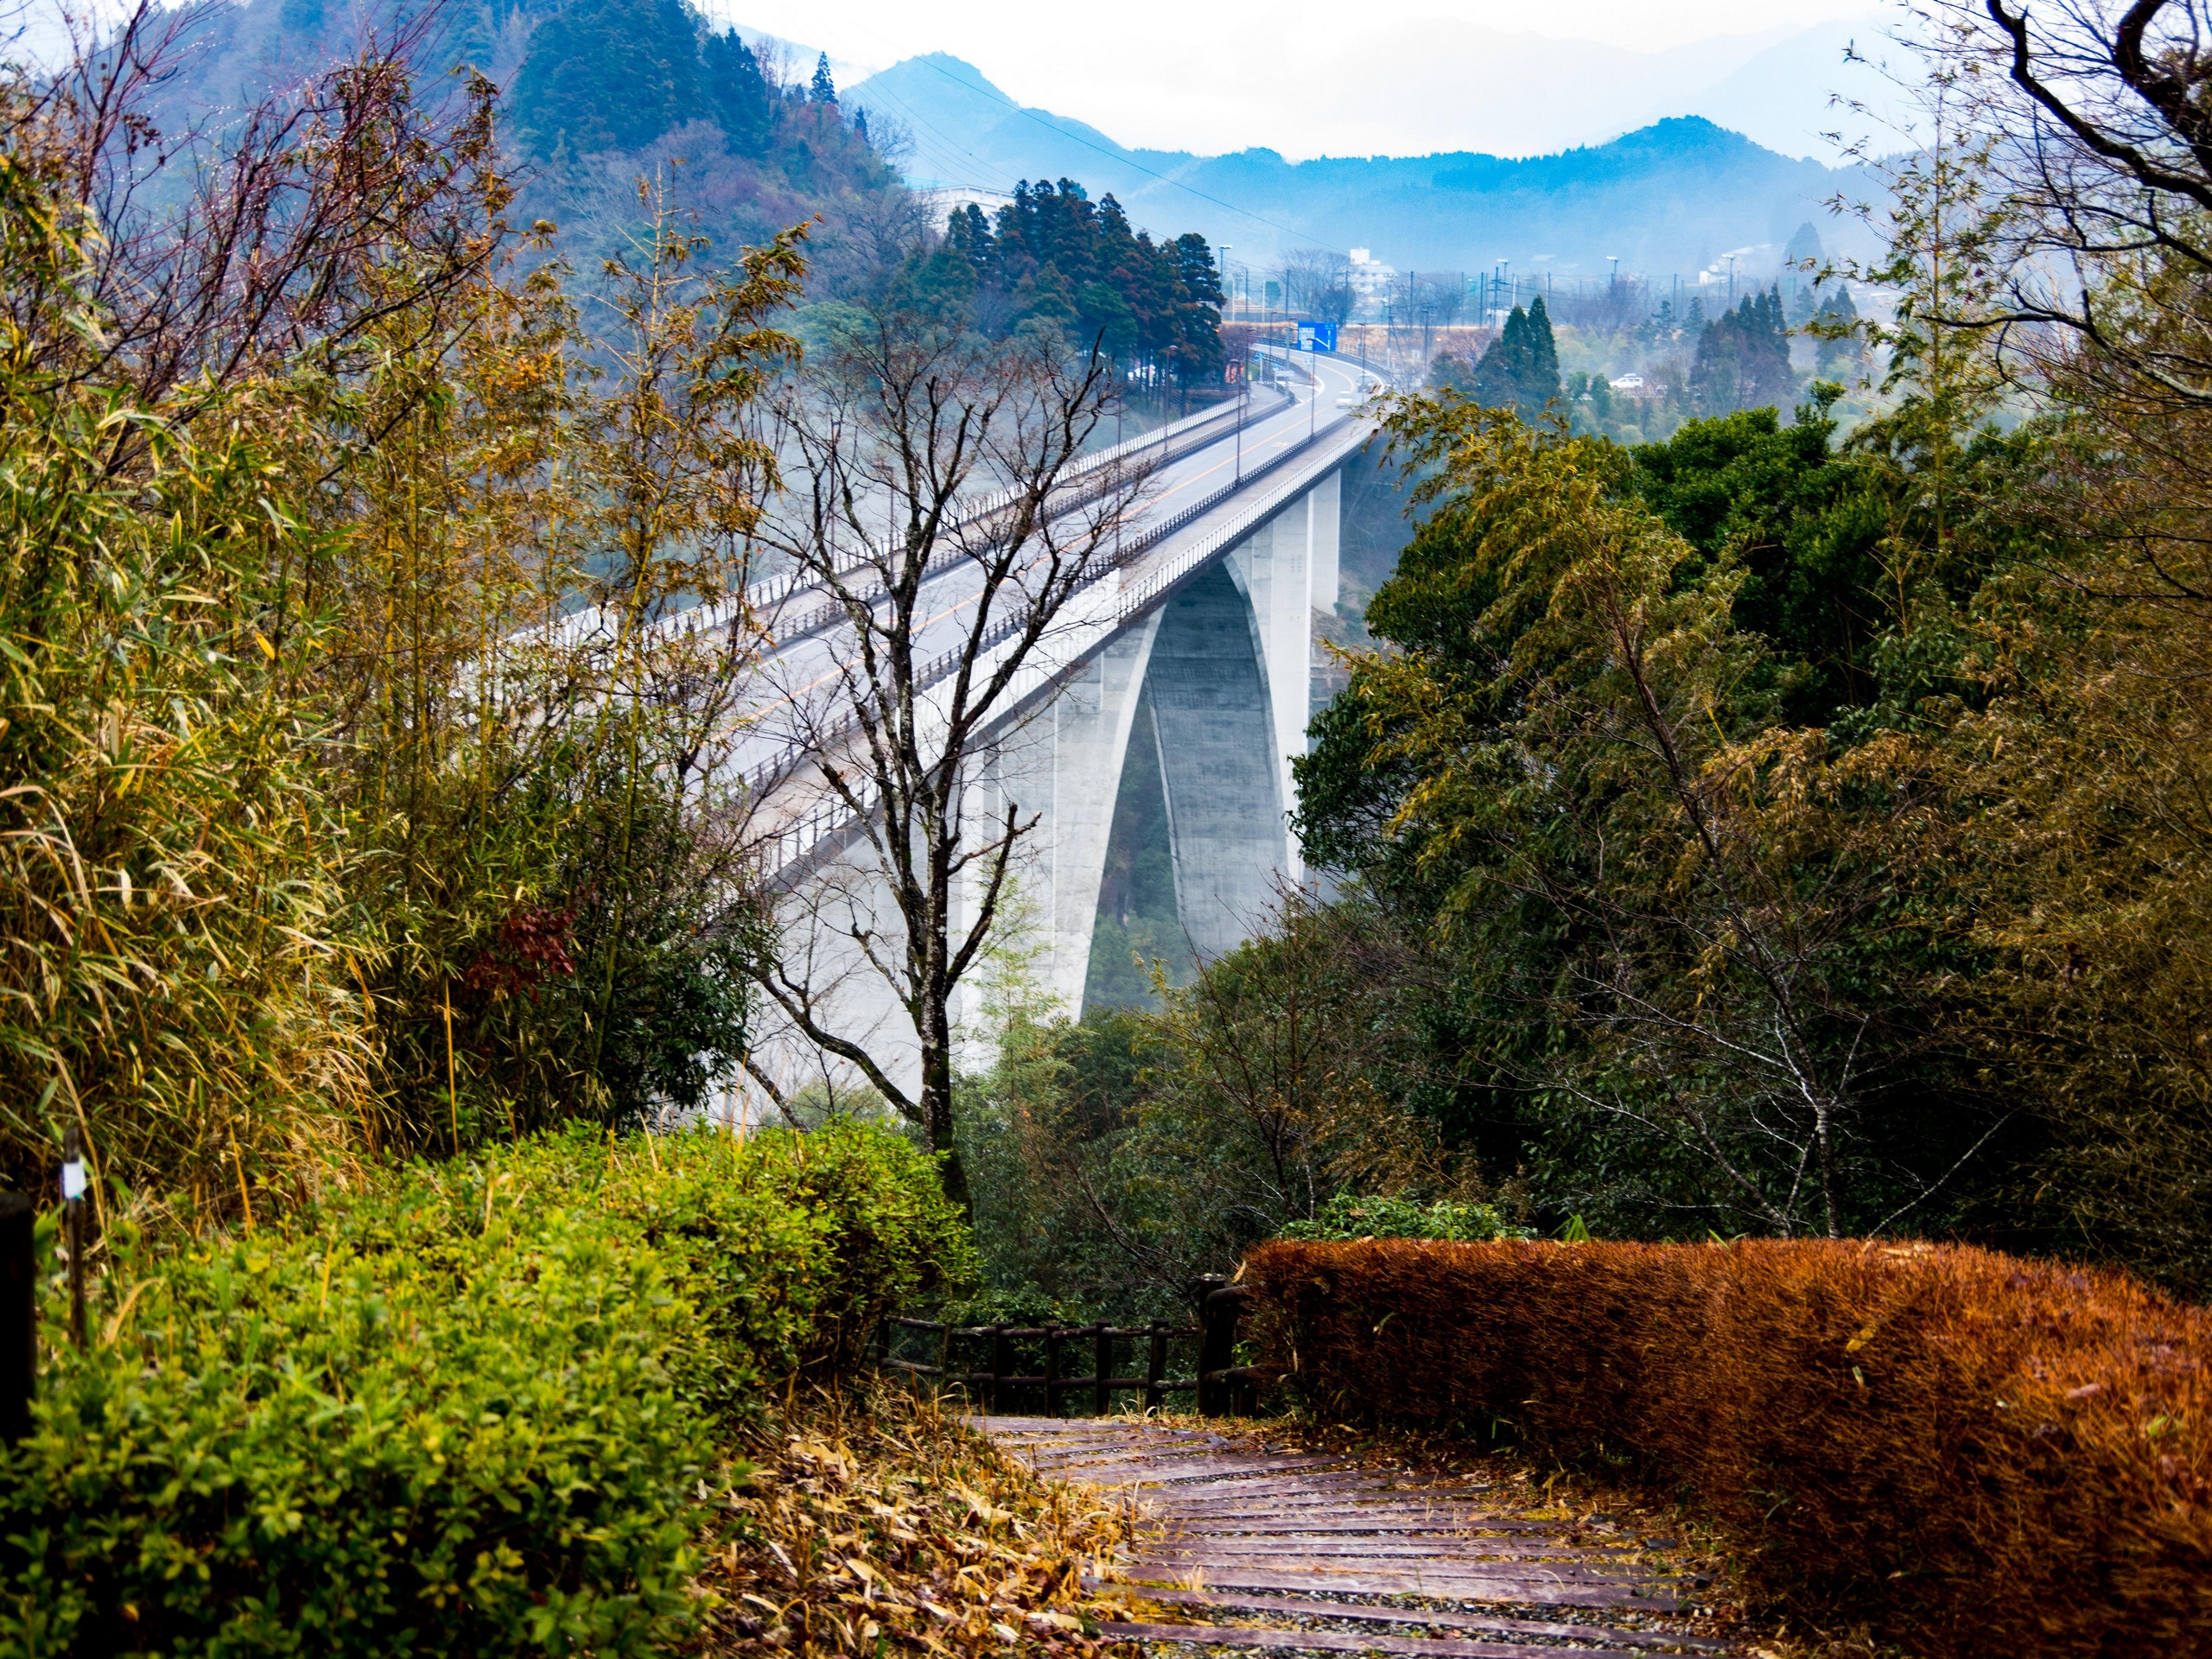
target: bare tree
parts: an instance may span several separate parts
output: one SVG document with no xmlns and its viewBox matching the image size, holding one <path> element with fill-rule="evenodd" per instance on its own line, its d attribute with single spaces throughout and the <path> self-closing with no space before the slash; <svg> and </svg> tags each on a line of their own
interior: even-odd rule
<svg viewBox="0 0 2212 1659">
<path fill-rule="evenodd" d="M 304 368 L 343 377 L 391 347 L 391 325 L 410 318 L 423 340 L 439 336 L 469 283 L 481 282 L 507 234 L 500 218 L 512 193 L 499 177 L 492 110 L 498 89 L 475 76 L 426 102 L 418 96 L 416 65 L 434 43 L 437 7 L 359 38 L 351 60 L 276 87 L 217 124 L 168 109 L 214 7 L 141 3 L 97 40 L 80 27 L 72 62 L 52 78 L 0 86 L 0 115 L 16 153 L 36 156 L 66 199 L 82 203 L 102 233 L 89 243 L 90 270 L 71 276 L 111 322 L 95 342 L 75 342 L 52 371 L 68 378 L 123 377 L 145 402 L 164 402 L 171 419 L 189 421 L 214 390 L 245 376 Z M 16 316 L 48 296 L 19 292 L 0 301 Z M 117 464 L 136 457 L 135 441 L 118 434 Z"/>
<path fill-rule="evenodd" d="M 2053 340 L 2088 344 L 2110 366 L 2187 407 L 2212 407 L 2212 342 L 2198 328 L 2141 328 L 2143 271 L 2158 266 L 2199 283 L 2212 269 L 2212 6 L 2204 0 L 2076 0 L 2033 7 L 2016 0 L 1933 0 L 1921 36 L 1933 79 L 1957 105 L 1960 128 L 2004 137 L 1986 145 L 1986 192 L 2011 233 L 2005 258 L 2009 304 L 1993 306 L 1971 321 L 2025 349 L 2034 368 L 2045 367 Z"/>
<path fill-rule="evenodd" d="M 1434 332 L 1458 320 L 1465 302 L 1465 281 L 1457 272 L 1414 272 L 1398 278 L 1393 287 L 1398 321 L 1420 327 L 1421 339 L 1421 362 L 1425 366 L 1432 361 Z"/>
<path fill-rule="evenodd" d="M 1036 332 L 996 344 L 914 316 L 885 314 L 843 333 L 782 403 L 776 435 L 791 489 L 763 533 L 807 588 L 829 597 L 837 622 L 822 652 L 788 670 L 792 762 L 761 791 L 769 804 L 809 787 L 853 829 L 845 868 L 859 873 L 826 903 L 808 903 L 798 938 L 760 969 L 761 986 L 801 1039 L 850 1066 L 946 1155 L 948 1190 L 965 1198 L 953 1142 L 954 997 L 1003 915 L 1017 843 L 1039 821 L 1037 810 L 984 776 L 1029 696 L 1065 664 L 1076 600 L 1113 565 L 1122 527 L 1143 486 L 1142 468 L 1112 462 L 1075 474 L 1115 391 L 1111 364 Z M 919 1064 L 910 1084 L 888 1051 L 836 1012 L 836 986 L 821 956 L 826 931 L 887 988 L 912 1026 Z M 755 1082 L 781 1103 L 789 1090 L 756 1056 L 747 1064 Z"/>
<path fill-rule="evenodd" d="M 1321 250 L 1295 250 L 1286 256 L 1280 275 L 1287 307 L 1319 321 L 1341 325 L 1349 319 L 1355 304 L 1349 260 L 1340 254 Z"/>
</svg>

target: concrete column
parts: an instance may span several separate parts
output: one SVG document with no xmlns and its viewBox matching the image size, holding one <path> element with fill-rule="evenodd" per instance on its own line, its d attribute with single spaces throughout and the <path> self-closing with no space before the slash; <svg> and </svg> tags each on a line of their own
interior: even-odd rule
<svg viewBox="0 0 2212 1659">
<path fill-rule="evenodd" d="M 1113 818 L 1137 705 L 1160 625 L 1161 611 L 1154 610 L 1076 670 L 1052 705 L 1052 820 L 1050 829 L 1050 879 L 1037 887 L 1039 924 L 1050 929 L 1048 983 L 1070 1018 L 1080 1015 Z M 1148 731 L 1139 741 L 1154 741 Z"/>
<path fill-rule="evenodd" d="M 1317 580 L 1325 582 L 1332 606 L 1337 581 L 1338 490 L 1334 474 L 1296 501 L 1230 556 L 1230 564 L 1249 593 L 1272 721 L 1271 751 L 1277 770 L 1277 793 L 1286 810 L 1296 799 L 1289 761 L 1306 752 L 1311 690 L 1312 625 Z M 1302 879 L 1302 858 L 1286 823 L 1284 868 L 1294 880 Z"/>
<path fill-rule="evenodd" d="M 1222 955 L 1245 939 L 1266 918 L 1287 867 L 1276 723 L 1257 646 L 1255 609 L 1224 561 L 1195 577 L 1164 607 L 1148 669 L 1150 700 L 1166 799 L 1179 920 L 1201 959 Z"/>
<path fill-rule="evenodd" d="M 1309 598 L 1312 609 L 1332 614 L 1340 594 L 1341 473 L 1339 469 L 1317 482 L 1308 498 L 1312 505 Z"/>
</svg>

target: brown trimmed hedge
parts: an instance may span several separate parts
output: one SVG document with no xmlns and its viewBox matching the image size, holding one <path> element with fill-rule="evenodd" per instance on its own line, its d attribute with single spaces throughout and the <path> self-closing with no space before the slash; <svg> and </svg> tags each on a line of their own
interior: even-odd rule
<svg viewBox="0 0 2212 1659">
<path fill-rule="evenodd" d="M 1648 1480 L 1687 1497 L 1739 1540 L 1756 1588 L 1799 1613 L 1830 1624 L 1866 1624 L 1921 1658 L 2212 1654 L 2212 1312 L 2177 1303 L 2127 1278 L 1958 1247 L 1751 1241 L 1726 1246 L 1372 1241 L 1345 1244 L 1271 1243 L 1249 1257 L 1243 1280 L 1256 1292 L 1258 1338 L 1267 1361 L 1319 1409 L 1484 1431 L 1502 1421 L 1523 1442 L 1562 1459 L 1624 1458 Z"/>
</svg>

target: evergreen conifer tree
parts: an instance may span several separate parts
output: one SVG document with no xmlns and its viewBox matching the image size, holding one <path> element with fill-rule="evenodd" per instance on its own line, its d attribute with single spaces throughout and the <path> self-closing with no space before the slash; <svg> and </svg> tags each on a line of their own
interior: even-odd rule
<svg viewBox="0 0 2212 1659">
<path fill-rule="evenodd" d="M 1528 321 L 1524 311 L 1517 306 L 1511 310 L 1497 338 L 1486 349 L 1476 366 L 1472 391 L 1476 402 L 1492 408 L 1518 408 L 1522 372 L 1529 356 Z"/>
<path fill-rule="evenodd" d="M 730 149 L 736 154 L 756 157 L 766 152 L 772 130 L 773 111 L 771 94 L 757 58 L 733 29 L 709 35 L 702 44 L 702 85 Z"/>
<path fill-rule="evenodd" d="M 701 45 L 696 22 L 681 1 L 577 0 L 541 22 L 515 82 L 512 107 L 518 130 L 543 155 L 562 148 L 571 156 L 643 146 L 699 112 Z"/>
<path fill-rule="evenodd" d="M 1522 407 L 1525 411 L 1542 408 L 1561 396 L 1561 384 L 1555 342 L 1544 298 L 1540 295 L 1533 299 L 1528 311 L 1528 359 L 1522 373 Z"/>
<path fill-rule="evenodd" d="M 1690 378 L 1690 392 L 1700 412 L 1709 416 L 1757 407 L 1788 408 L 1796 397 L 1796 378 L 1789 364 L 1789 335 L 1777 286 L 1746 298 L 1732 312 L 1725 312 L 1703 328 Z"/>
<path fill-rule="evenodd" d="M 1813 332 L 1818 335 L 1818 373 L 1830 378 L 1855 369 L 1859 359 L 1859 344 L 1856 332 L 1859 315 L 1847 289 L 1840 282 L 1825 284 L 1813 321 Z"/>
<path fill-rule="evenodd" d="M 810 83 L 810 95 L 813 103 L 834 105 L 836 102 L 836 93 L 825 51 L 818 54 L 817 64 Z"/>
<path fill-rule="evenodd" d="M 1486 349 L 1473 373 L 1472 394 L 1475 400 L 1489 407 L 1513 409 L 1525 416 L 1535 414 L 1561 395 L 1556 346 L 1544 302 L 1539 296 L 1526 310 L 1516 305 L 1510 314 L 1498 338 Z"/>
</svg>

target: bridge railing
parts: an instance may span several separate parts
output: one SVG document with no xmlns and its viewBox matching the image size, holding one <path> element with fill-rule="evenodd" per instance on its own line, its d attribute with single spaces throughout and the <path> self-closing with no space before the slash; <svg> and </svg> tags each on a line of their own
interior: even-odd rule
<svg viewBox="0 0 2212 1659">
<path fill-rule="evenodd" d="M 1112 1414 L 1116 1395 L 1135 1395 L 1145 1412 L 1161 1410 L 1173 1395 L 1193 1395 L 1197 1410 L 1209 1415 L 1249 1410 L 1257 1372 L 1235 1364 L 1235 1350 L 1246 1296 L 1244 1289 L 1217 1278 L 1200 1281 L 1198 1324 L 1173 1325 L 1160 1320 L 1134 1325 L 1063 1324 L 962 1325 L 904 1317 L 886 1318 L 879 1329 L 874 1358 L 879 1368 L 963 1394 L 987 1413 L 1035 1412 L 1046 1416 Z M 1191 1373 L 1170 1376 L 1167 1364 L 1176 1346 L 1191 1356 Z M 931 1359 L 901 1357 L 899 1347 L 915 1348 L 917 1338 Z M 955 1363 L 963 1345 L 979 1362 L 973 1369 Z M 1088 1372 L 1071 1369 L 1087 1362 Z"/>
<path fill-rule="evenodd" d="M 1206 427 L 1239 411 L 1234 404 L 1118 445 L 1072 467 L 1059 486 L 1072 493 L 1053 510 L 1063 513 L 1096 499 L 1113 486 L 1110 481 L 1086 490 L 1080 486 L 1102 469 L 1152 447 L 1160 449 L 1160 464 L 1178 459 L 1216 440 L 1198 435 Z M 847 618 L 849 610 L 842 601 L 831 600 L 790 619 L 779 619 L 775 635 L 781 645 L 804 639 Z M 801 585 L 801 573 L 787 572 L 749 589 L 747 603 L 757 615 L 791 597 Z M 954 528 L 980 524 L 1009 510 L 1024 493 L 1008 487 L 963 507 L 954 522 Z M 924 568 L 924 578 L 937 575 L 967 556 L 967 550 L 957 544 L 938 548 Z M 863 563 L 856 558 L 845 570 L 861 570 Z M 1281 399 L 1286 406 L 1295 400 L 1286 391 Z M 709 609 L 699 606 L 689 616 Z"/>
<path fill-rule="evenodd" d="M 1102 639 L 1167 598 L 1180 583 L 1273 515 L 1297 492 L 1294 487 L 1271 492 L 1236 517 L 1177 554 L 1172 563 L 1116 595 L 1109 625 L 1103 616 L 1095 630 Z M 1223 503 L 1326 443 L 1340 441 L 1345 435 L 1337 423 L 1330 425 L 1130 539 L 1077 594 L 1091 594 L 1103 582 L 1119 579 L 1132 562 Z M 832 798 L 817 804 L 770 836 L 760 848 L 763 874 L 772 876 L 804 859 L 830 836 L 853 820 L 844 802 Z M 971 648 L 964 641 L 926 661 L 915 671 L 916 690 L 928 690 L 948 678 Z M 825 753 L 851 739 L 861 728 L 858 713 L 850 710 L 810 737 L 808 753 Z M 979 668 L 991 652 L 1027 628 L 1027 613 L 1017 611 L 991 626 L 974 650 Z M 758 797 L 792 773 L 791 757 L 761 762 L 745 775 L 747 787 Z M 1040 683 L 1096 647 L 1088 641 L 1035 677 Z"/>
</svg>

